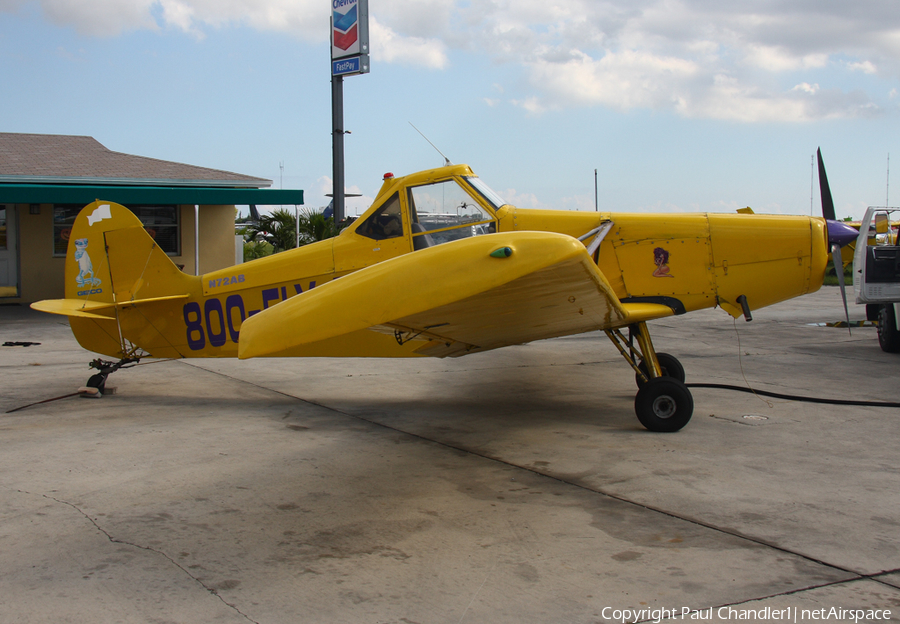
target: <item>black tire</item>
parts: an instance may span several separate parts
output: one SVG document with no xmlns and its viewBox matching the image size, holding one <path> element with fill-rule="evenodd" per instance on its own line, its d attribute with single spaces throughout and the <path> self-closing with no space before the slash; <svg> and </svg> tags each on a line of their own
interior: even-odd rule
<svg viewBox="0 0 900 624">
<path fill-rule="evenodd" d="M 664 353 L 657 353 L 657 357 L 663 377 L 670 377 L 684 383 L 685 379 L 685 370 L 679 360 L 670 354 Z M 642 361 L 637 367 L 649 378 L 648 370 L 646 362 Z M 638 388 L 641 388 L 646 382 L 642 379 L 640 375 L 636 374 L 635 378 Z"/>
<path fill-rule="evenodd" d="M 105 392 L 105 384 L 107 376 L 101 373 L 97 373 L 90 377 L 86 384 L 87 387 L 97 388 L 101 394 Z"/>
<path fill-rule="evenodd" d="M 866 321 L 877 321 L 878 319 L 881 307 L 881 304 L 866 304 L 865 308 L 866 312 Z"/>
<path fill-rule="evenodd" d="M 690 421 L 693 411 L 693 399 L 689 390 L 682 382 L 670 377 L 659 377 L 650 380 L 639 389 L 635 399 L 635 411 L 638 419 L 644 427 L 651 431 L 658 432 L 674 432 L 680 430 Z"/>
<path fill-rule="evenodd" d="M 878 318 L 878 326 L 877 331 L 879 343 L 882 350 L 889 353 L 896 353 L 900 352 L 900 333 L 897 329 L 894 305 L 889 303 L 881 305 Z"/>
</svg>

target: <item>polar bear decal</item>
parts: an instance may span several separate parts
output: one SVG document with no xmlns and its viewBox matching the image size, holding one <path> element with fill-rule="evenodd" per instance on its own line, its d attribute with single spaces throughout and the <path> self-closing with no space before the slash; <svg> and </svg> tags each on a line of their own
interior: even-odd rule
<svg viewBox="0 0 900 624">
<path fill-rule="evenodd" d="M 87 238 L 75 239 L 75 250 L 74 257 L 78 264 L 79 268 L 79 273 L 76 277 L 76 282 L 79 287 L 87 287 L 100 285 L 102 281 L 94 276 L 92 264 L 90 257 L 87 251 L 88 242 Z"/>
</svg>

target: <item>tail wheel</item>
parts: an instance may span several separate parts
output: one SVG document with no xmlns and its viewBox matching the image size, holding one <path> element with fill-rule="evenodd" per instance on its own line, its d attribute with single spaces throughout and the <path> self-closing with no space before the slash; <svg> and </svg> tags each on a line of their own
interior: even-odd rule
<svg viewBox="0 0 900 624">
<path fill-rule="evenodd" d="M 102 395 L 105 391 L 105 386 L 107 375 L 102 373 L 98 373 L 91 376 L 86 383 L 86 387 L 96 388 Z"/>
<path fill-rule="evenodd" d="M 635 412 L 642 425 L 651 431 L 660 432 L 674 432 L 680 430 L 690 421 L 693 411 L 693 399 L 690 392 L 683 382 L 671 377 L 658 377 L 651 379 L 640 387 L 635 398 Z"/>
<path fill-rule="evenodd" d="M 891 353 L 895 353 L 900 352 L 900 332 L 897 328 L 895 311 L 893 303 L 888 303 L 881 305 L 878 317 L 878 326 L 877 330 L 879 343 L 883 351 Z"/>
<path fill-rule="evenodd" d="M 657 353 L 657 358 L 663 377 L 668 377 L 684 383 L 685 379 L 685 370 L 679 360 L 670 354 L 664 353 Z M 638 366 L 642 373 L 649 379 L 648 368 L 646 362 L 642 361 Z M 640 375 L 636 374 L 635 379 L 638 387 L 640 388 L 646 384 Z"/>
</svg>

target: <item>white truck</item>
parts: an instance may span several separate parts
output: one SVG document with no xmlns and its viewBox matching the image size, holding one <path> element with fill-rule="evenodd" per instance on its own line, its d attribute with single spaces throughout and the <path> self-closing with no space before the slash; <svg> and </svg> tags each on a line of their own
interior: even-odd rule
<svg viewBox="0 0 900 624">
<path fill-rule="evenodd" d="M 853 266 L 853 284 L 856 302 L 867 306 L 867 318 L 878 321 L 878 340 L 883 351 L 893 353 L 900 352 L 900 246 L 898 242 L 897 230 L 900 208 L 880 207 L 869 207 L 861 223 L 854 253 Z"/>
</svg>

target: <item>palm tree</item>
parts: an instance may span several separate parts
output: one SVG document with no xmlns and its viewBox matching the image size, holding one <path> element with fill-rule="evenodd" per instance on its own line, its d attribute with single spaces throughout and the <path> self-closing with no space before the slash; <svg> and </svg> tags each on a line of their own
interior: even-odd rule
<svg viewBox="0 0 900 624">
<path fill-rule="evenodd" d="M 245 240 L 243 248 L 243 259 L 245 262 L 270 255 L 275 251 L 272 245 L 264 240 L 254 241 L 247 241 Z"/>
<path fill-rule="evenodd" d="M 296 247 L 296 219 L 292 212 L 283 208 L 279 208 L 271 213 L 261 215 L 258 221 L 247 228 L 246 240 L 253 242 L 264 241 L 273 246 L 273 254 Z"/>
<path fill-rule="evenodd" d="M 332 217 L 326 218 L 321 210 L 304 210 L 300 215 L 300 223 L 301 245 L 306 238 L 308 243 L 323 240 L 334 237 L 339 233 L 341 228 L 335 225 Z"/>
<path fill-rule="evenodd" d="M 297 220 L 293 212 L 283 208 L 279 208 L 271 213 L 262 215 L 256 223 L 246 228 L 245 238 L 250 242 L 259 242 L 264 241 L 272 246 L 274 253 L 297 247 Z M 337 235 L 341 228 L 335 225 L 332 218 L 325 218 L 322 210 L 310 209 L 304 209 L 299 216 L 300 246 L 314 242 L 327 239 Z"/>
</svg>

